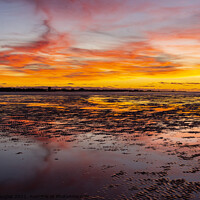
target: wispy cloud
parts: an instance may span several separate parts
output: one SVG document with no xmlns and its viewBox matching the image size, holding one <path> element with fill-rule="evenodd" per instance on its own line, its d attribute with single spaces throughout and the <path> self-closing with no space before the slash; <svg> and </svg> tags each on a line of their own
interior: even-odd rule
<svg viewBox="0 0 200 200">
<path fill-rule="evenodd" d="M 0 1 L 0 22 L 2 29 L 0 29 L 0 68 L 3 72 L 0 76 L 3 82 L 11 83 L 11 77 L 15 77 L 16 82 L 22 77 L 27 76 L 27 83 L 29 76 L 30 83 L 41 81 L 42 85 L 48 85 L 48 79 L 56 79 L 62 86 L 69 82 L 76 85 L 78 79 L 84 84 L 91 82 L 95 87 L 95 82 L 108 82 L 108 87 L 112 80 L 123 79 L 129 82 L 133 79 L 144 81 L 144 78 L 156 80 L 165 77 L 178 77 L 199 76 L 200 56 L 200 27 L 198 22 L 200 17 L 199 9 L 200 3 L 194 0 L 190 1 L 182 0 L 178 3 L 171 0 L 167 1 L 149 0 L 136 1 L 126 0 L 115 0 L 111 1 L 103 0 L 59 0 L 59 4 L 57 0 L 20 0 L 16 1 L 13 0 L 9 1 Z M 15 17 L 17 12 L 22 14 Z M 116 86 L 116 81 L 111 84 Z M 160 85 L 164 84 L 160 81 Z"/>
</svg>

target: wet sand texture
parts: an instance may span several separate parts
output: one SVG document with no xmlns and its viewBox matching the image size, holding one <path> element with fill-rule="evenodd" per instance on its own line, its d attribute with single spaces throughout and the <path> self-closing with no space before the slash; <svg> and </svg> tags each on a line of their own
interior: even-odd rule
<svg viewBox="0 0 200 200">
<path fill-rule="evenodd" d="M 86 94 L 68 95 L 0 95 L 0 196 L 11 195 L 24 195 L 28 198 L 41 198 L 35 195 L 45 195 L 56 199 L 135 199 L 139 200 L 154 199 L 191 199 L 196 200 L 200 199 L 200 98 L 199 94 L 169 94 L 156 93 L 140 94 L 98 94 Z"/>
</svg>

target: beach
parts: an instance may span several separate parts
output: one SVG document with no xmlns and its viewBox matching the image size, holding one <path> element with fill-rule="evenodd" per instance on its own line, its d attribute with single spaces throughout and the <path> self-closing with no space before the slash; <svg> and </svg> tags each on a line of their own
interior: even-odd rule
<svg viewBox="0 0 200 200">
<path fill-rule="evenodd" d="M 191 199 L 196 200 L 200 198 L 200 93 L 178 92 L 142 92 L 136 93 L 104 92 L 26 93 L 0 93 L 0 100 L 0 183 L 0 197 L 9 199 L 13 198 L 18 199 L 144 199 Z"/>
</svg>

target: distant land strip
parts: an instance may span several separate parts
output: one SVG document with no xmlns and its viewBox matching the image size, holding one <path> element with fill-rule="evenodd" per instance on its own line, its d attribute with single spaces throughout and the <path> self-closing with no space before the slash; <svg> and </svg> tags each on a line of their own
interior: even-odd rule
<svg viewBox="0 0 200 200">
<path fill-rule="evenodd" d="M 1 87 L 0 90 L 0 92 L 165 92 L 167 91 L 157 90 L 151 90 L 133 89 L 100 89 L 96 89 L 89 88 L 91 89 L 85 88 L 54 88 L 50 87 L 46 88 L 27 88 L 9 87 Z M 185 91 L 181 91 L 170 90 L 166 92 L 187 92 Z"/>
</svg>

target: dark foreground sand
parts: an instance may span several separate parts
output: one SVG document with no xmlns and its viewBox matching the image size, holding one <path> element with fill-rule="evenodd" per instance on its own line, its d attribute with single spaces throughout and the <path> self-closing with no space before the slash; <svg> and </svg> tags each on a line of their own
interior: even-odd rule
<svg viewBox="0 0 200 200">
<path fill-rule="evenodd" d="M 196 199 L 200 199 L 200 93 L 100 93 L 83 93 L 63 94 L 59 93 L 31 94 L 0 94 L 0 199 L 122 199 Z"/>
</svg>

